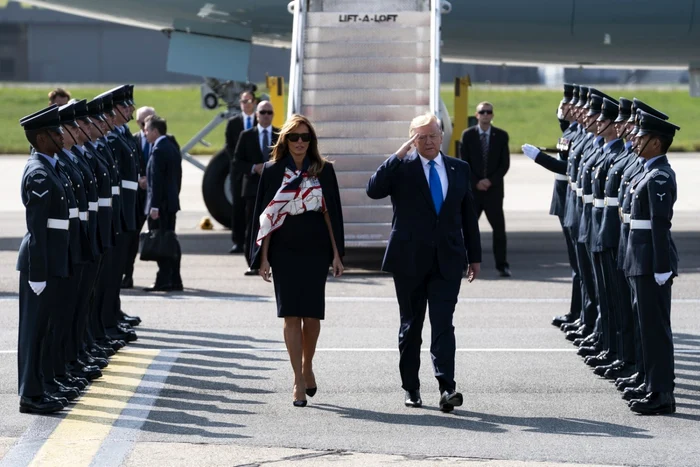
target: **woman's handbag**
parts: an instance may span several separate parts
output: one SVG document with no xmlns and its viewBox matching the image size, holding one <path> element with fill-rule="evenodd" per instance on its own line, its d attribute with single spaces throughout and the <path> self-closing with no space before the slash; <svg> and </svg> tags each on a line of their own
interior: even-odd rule
<svg viewBox="0 0 700 467">
<path fill-rule="evenodd" d="M 143 261 L 160 261 L 177 259 L 177 245 L 178 241 L 175 232 L 171 230 L 154 229 L 140 234 L 140 259 Z"/>
</svg>

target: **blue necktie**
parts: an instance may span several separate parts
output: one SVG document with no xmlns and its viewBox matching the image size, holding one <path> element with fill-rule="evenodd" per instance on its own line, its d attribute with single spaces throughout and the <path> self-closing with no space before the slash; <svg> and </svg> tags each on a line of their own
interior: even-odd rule
<svg viewBox="0 0 700 467">
<path fill-rule="evenodd" d="M 246 130 L 251 128 L 252 126 L 251 122 L 251 118 L 252 117 L 248 116 L 246 118 Z"/>
<path fill-rule="evenodd" d="M 441 184 L 440 178 L 435 167 L 435 161 L 432 160 L 428 162 L 430 167 L 429 172 L 429 182 L 431 195 L 433 200 L 436 212 L 438 215 L 440 212 L 440 210 L 443 203 L 443 192 Z"/>
</svg>

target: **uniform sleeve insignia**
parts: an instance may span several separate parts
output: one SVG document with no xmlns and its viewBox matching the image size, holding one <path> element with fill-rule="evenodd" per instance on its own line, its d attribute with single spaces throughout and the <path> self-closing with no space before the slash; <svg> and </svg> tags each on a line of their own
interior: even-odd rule
<svg viewBox="0 0 700 467">
<path fill-rule="evenodd" d="M 654 178 L 655 178 L 658 176 L 662 176 L 666 178 L 669 178 L 670 176 L 669 174 L 665 172 L 658 169 L 656 169 L 651 173 L 651 177 Z"/>
<path fill-rule="evenodd" d="M 41 169 L 35 169 L 27 175 L 27 178 L 30 178 L 36 175 L 41 175 L 45 177 L 48 177 L 48 173 Z"/>
<path fill-rule="evenodd" d="M 660 201 L 663 201 L 663 199 L 666 194 L 667 193 L 656 193 L 656 194 L 659 198 Z"/>
<path fill-rule="evenodd" d="M 657 184 L 662 185 L 668 182 L 664 180 L 655 180 L 655 181 Z"/>
<path fill-rule="evenodd" d="M 48 190 L 47 190 L 40 194 L 35 191 L 32 190 L 32 193 L 37 196 L 37 197 L 42 198 L 50 191 Z"/>
</svg>

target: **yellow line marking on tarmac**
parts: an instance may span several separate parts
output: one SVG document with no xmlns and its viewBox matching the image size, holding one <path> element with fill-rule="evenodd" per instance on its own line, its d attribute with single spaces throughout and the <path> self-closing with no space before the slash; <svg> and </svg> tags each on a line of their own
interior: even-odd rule
<svg viewBox="0 0 700 467">
<path fill-rule="evenodd" d="M 59 424 L 33 459 L 31 466 L 70 466 L 74 467 L 89 466 L 116 421 L 140 384 L 148 368 L 159 353 L 159 350 L 135 350 L 133 351 L 122 351 L 110 359 L 109 365 L 103 371 L 103 377 L 93 381 L 88 390 L 68 411 L 67 415 Z"/>
</svg>

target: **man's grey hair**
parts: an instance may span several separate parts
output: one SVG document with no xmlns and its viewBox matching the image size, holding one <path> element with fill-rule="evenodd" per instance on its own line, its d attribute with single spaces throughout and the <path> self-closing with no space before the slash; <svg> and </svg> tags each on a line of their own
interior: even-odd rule
<svg viewBox="0 0 700 467">
<path fill-rule="evenodd" d="M 153 107 L 143 106 L 145 107 L 140 107 L 136 112 L 136 120 L 139 121 L 144 121 L 147 116 L 151 115 L 155 115 L 155 110 Z"/>
<path fill-rule="evenodd" d="M 439 119 L 432 113 L 428 112 L 424 114 L 416 117 L 411 121 L 409 129 L 409 136 L 413 136 L 415 129 L 421 127 L 432 124 L 436 124 L 438 129 L 442 132 L 442 125 Z"/>
</svg>

